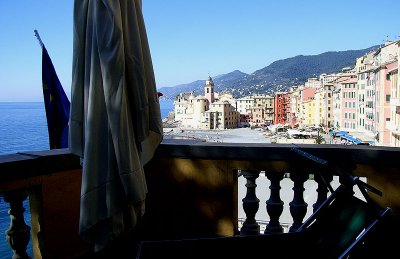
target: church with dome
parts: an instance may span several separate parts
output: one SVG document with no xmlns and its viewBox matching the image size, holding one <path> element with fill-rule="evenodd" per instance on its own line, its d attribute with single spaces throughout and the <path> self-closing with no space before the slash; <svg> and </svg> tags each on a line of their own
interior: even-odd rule
<svg viewBox="0 0 400 259">
<path fill-rule="evenodd" d="M 205 83 L 204 90 L 204 96 L 194 96 L 194 92 L 188 93 L 181 93 L 175 98 L 174 105 L 174 112 L 175 120 L 180 122 L 182 128 L 205 129 L 203 130 L 218 129 L 224 129 L 237 128 L 239 124 L 240 114 L 235 107 L 236 101 L 231 94 L 224 94 L 218 95 L 214 90 L 214 83 L 211 77 L 209 76 Z"/>
</svg>

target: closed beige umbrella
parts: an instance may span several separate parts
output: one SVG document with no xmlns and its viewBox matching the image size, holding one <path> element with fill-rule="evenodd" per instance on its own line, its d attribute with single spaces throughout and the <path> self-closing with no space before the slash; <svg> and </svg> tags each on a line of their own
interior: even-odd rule
<svg viewBox="0 0 400 259">
<path fill-rule="evenodd" d="M 142 13 L 140 0 L 74 0 L 74 37 L 70 126 L 70 151 L 81 157 L 83 174 L 82 179 L 79 233 L 82 239 L 94 244 L 96 252 L 104 247 L 123 232 L 135 226 L 139 218 L 143 215 L 147 189 L 143 167 L 152 157 L 155 150 L 162 139 L 162 124 L 153 68 Z"/>
</svg>

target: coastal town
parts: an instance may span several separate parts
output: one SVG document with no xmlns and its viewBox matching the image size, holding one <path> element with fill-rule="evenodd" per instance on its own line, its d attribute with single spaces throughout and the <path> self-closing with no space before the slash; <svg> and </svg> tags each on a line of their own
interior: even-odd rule
<svg viewBox="0 0 400 259">
<path fill-rule="evenodd" d="M 400 146 L 400 104 L 399 65 L 398 61 L 400 41 L 390 41 L 378 48 L 354 60 L 354 67 L 347 67 L 336 73 L 328 74 L 324 73 L 308 79 L 303 85 L 293 86 L 284 92 L 277 92 L 273 95 L 257 93 L 239 98 L 234 98 L 232 94 L 228 92 L 217 93 L 211 75 L 204 83 L 204 95 L 195 96 L 193 92 L 181 93 L 174 99 L 174 110 L 164 122 L 164 134 L 167 136 L 194 138 L 217 142 L 223 141 L 223 135 L 231 135 L 238 134 L 235 142 L 254 131 L 269 143 L 321 143 L 356 145 Z"/>
</svg>

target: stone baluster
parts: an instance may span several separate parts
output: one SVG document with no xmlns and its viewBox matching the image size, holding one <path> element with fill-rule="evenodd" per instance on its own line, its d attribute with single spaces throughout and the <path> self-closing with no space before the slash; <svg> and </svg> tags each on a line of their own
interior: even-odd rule
<svg viewBox="0 0 400 259">
<path fill-rule="evenodd" d="M 308 174 L 304 172 L 300 171 L 295 171 L 297 172 L 290 173 L 290 178 L 294 183 L 293 191 L 294 193 L 293 200 L 289 204 L 290 208 L 290 212 L 293 219 L 293 223 L 288 232 L 294 232 L 300 227 L 307 212 L 307 208 L 308 204 L 304 200 L 304 183 L 308 178 Z"/>
<path fill-rule="evenodd" d="M 246 185 L 247 190 L 246 195 L 242 200 L 243 204 L 243 209 L 246 215 L 246 219 L 240 231 L 240 235 L 255 235 L 260 234 L 260 226 L 256 221 L 255 216 L 259 208 L 259 200 L 256 195 L 256 180 L 259 176 L 259 171 L 250 170 L 248 171 L 242 171 L 242 175 L 246 180 Z"/>
<path fill-rule="evenodd" d="M 313 211 L 314 213 L 327 198 L 329 190 L 327 184 L 329 184 L 331 183 L 333 179 L 333 175 L 332 175 L 328 173 L 322 178 L 322 175 L 317 173 L 314 176 L 314 180 L 317 182 L 318 186 L 316 192 L 317 190 L 317 199 L 315 203 L 313 205 Z"/>
<path fill-rule="evenodd" d="M 280 224 L 279 219 L 283 211 L 284 203 L 280 197 L 280 181 L 283 179 L 284 173 L 267 171 L 265 174 L 270 181 L 270 198 L 266 202 L 266 206 L 267 210 L 270 220 L 264 232 L 265 234 L 272 233 L 282 233 L 283 229 Z"/>
<path fill-rule="evenodd" d="M 10 216 L 10 226 L 6 233 L 6 238 L 13 252 L 13 259 L 30 258 L 26 251 L 30 238 L 30 227 L 26 225 L 23 214 L 25 210 L 23 206 L 23 201 L 28 197 L 27 192 L 19 190 L 17 191 L 11 191 L 4 194 L 4 201 L 10 204 L 10 208 L 8 212 Z"/>
</svg>

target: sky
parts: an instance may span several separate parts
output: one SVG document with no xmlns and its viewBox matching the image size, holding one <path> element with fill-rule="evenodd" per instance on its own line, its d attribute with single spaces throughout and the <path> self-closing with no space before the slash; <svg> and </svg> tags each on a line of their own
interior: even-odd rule
<svg viewBox="0 0 400 259">
<path fill-rule="evenodd" d="M 382 0 L 378 1 L 366 0 L 281 0 L 277 1 L 253 0 L 143 0 L 143 13 L 149 42 L 157 88 L 188 83 L 237 70 L 247 73 L 251 73 L 268 65 L 275 61 L 299 55 L 316 55 L 328 51 L 341 51 L 353 49 L 362 49 L 381 44 L 388 40 L 400 40 L 400 0 Z M 70 98 L 72 58 L 72 50 L 73 0 L 56 1 L 52 0 L 32 1 L 0 0 L 0 102 L 9 101 L 42 101 L 41 62 L 41 49 L 33 31 L 37 29 L 46 47 L 65 92 Z"/>
</svg>

